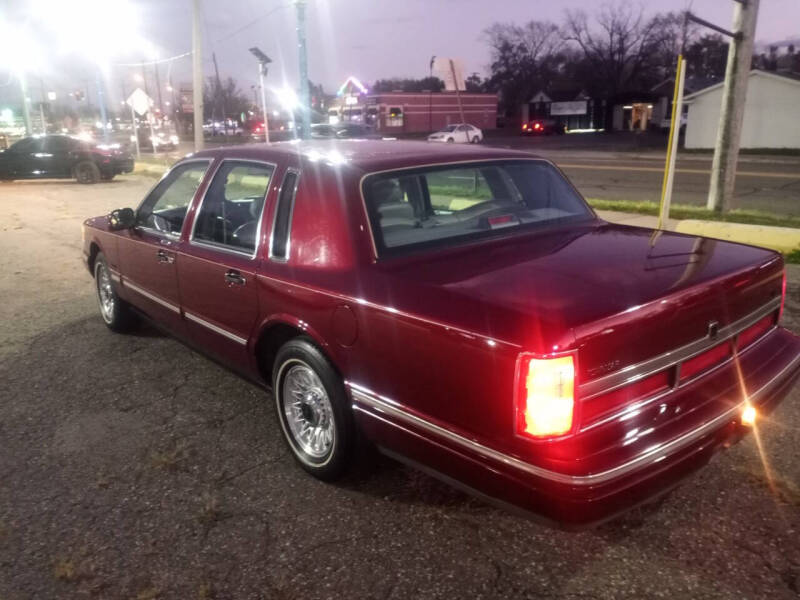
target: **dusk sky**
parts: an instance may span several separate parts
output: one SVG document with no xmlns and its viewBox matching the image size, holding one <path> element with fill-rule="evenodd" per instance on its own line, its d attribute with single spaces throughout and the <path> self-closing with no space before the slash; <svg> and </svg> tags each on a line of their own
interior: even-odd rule
<svg viewBox="0 0 800 600">
<path fill-rule="evenodd" d="M 308 41 L 309 75 L 314 82 L 321 82 L 332 93 L 348 75 L 354 75 L 368 85 L 382 77 L 426 77 L 431 55 L 461 58 L 467 73 L 487 74 L 490 56 L 482 31 L 496 21 L 522 23 L 531 19 L 561 22 L 566 9 L 584 9 L 591 14 L 601 3 L 583 0 L 308 0 Z M 256 44 L 273 59 L 267 83 L 274 87 L 296 84 L 297 63 L 294 10 L 287 0 L 204 0 L 204 57 L 206 76 L 213 74 L 211 53 L 215 51 L 222 76 L 232 75 L 246 92 L 257 78 L 256 63 L 246 49 Z M 162 57 L 174 56 L 191 50 L 191 0 L 131 0 L 140 8 L 140 31 L 157 46 Z M 771 42 L 800 37 L 800 0 L 762 0 L 758 24 L 757 41 Z M 644 6 L 646 13 L 691 8 L 697 15 L 729 29 L 734 5 L 733 0 L 663 0 L 629 5 L 633 7 Z M 89 77 L 85 60 L 56 58 L 52 67 L 42 74 L 46 87 L 70 89 L 71 80 Z M 116 66 L 108 86 L 112 100 L 117 100 L 124 84 L 129 91 L 134 85 L 132 68 Z M 171 68 L 173 82 L 189 81 L 190 57 L 186 57 L 160 67 L 163 82 Z M 7 85 L 0 88 L 0 99 L 7 99 L 14 90 Z M 142 60 L 135 52 L 115 62 Z M 11 16 L 23 2 L 12 0 Z M 114 28 L 113 15 L 109 14 L 108 26 Z M 0 87 L 5 82 L 5 74 L 0 74 Z"/>
</svg>

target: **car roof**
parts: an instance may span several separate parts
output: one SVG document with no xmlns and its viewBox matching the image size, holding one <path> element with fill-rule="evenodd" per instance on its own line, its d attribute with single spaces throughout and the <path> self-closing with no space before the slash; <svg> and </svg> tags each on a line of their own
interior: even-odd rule
<svg viewBox="0 0 800 600">
<path fill-rule="evenodd" d="M 350 140 L 324 139 L 268 143 L 233 146 L 202 151 L 192 156 L 203 157 L 242 158 L 275 162 L 287 158 L 299 158 L 301 162 L 309 165 L 322 164 L 360 171 L 364 173 L 446 163 L 506 159 L 529 159 L 538 157 L 526 152 L 471 144 L 467 145 L 441 144 L 419 141 L 354 139 Z"/>
</svg>

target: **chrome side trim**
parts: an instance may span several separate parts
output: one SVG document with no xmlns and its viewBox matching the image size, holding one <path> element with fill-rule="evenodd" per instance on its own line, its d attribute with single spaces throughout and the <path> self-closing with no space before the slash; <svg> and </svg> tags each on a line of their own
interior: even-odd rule
<svg viewBox="0 0 800 600">
<path fill-rule="evenodd" d="M 185 318 L 198 324 L 239 344 L 243 345 L 247 345 L 247 340 L 209 322 L 198 316 L 188 312 L 184 312 Z"/>
<path fill-rule="evenodd" d="M 731 338 L 780 307 L 780 298 L 776 297 L 752 313 L 733 323 L 719 329 L 718 335 L 714 340 L 707 336 L 689 343 L 684 346 L 636 364 L 628 366 L 618 371 L 579 385 L 580 398 L 585 401 L 603 393 L 607 393 L 671 367 L 695 356 Z"/>
<path fill-rule="evenodd" d="M 569 475 L 542 468 L 493 449 L 408 412 L 403 406 L 349 381 L 345 383 L 350 389 L 353 400 L 386 416 L 392 417 L 406 424 L 412 425 L 462 448 L 488 459 L 517 469 L 525 473 L 567 485 L 582 486 L 597 485 L 623 476 L 633 471 L 661 461 L 670 455 L 688 446 L 711 431 L 735 419 L 747 401 L 756 401 L 765 394 L 788 373 L 800 365 L 800 354 L 786 365 L 773 377 L 747 399 L 737 403 L 727 410 L 696 428 L 669 441 L 652 447 L 634 458 L 611 469 L 587 475 Z M 365 409 L 354 404 L 353 408 L 366 415 L 372 415 L 371 411 Z M 394 426 L 404 429 L 401 425 L 382 419 Z"/>
<path fill-rule="evenodd" d="M 119 274 L 112 272 L 111 273 L 111 279 L 115 282 L 117 283 L 121 283 L 121 277 Z"/>
<path fill-rule="evenodd" d="M 148 291 L 130 282 L 129 278 L 124 280 L 124 287 L 128 288 L 158 304 L 178 314 L 181 312 L 178 306 L 162 299 Z"/>
<path fill-rule="evenodd" d="M 670 387 L 655 395 L 633 403 L 625 405 L 618 410 L 588 424 L 581 427 L 580 432 L 585 432 L 634 412 L 640 411 L 641 409 L 659 401 L 675 391 L 693 383 L 699 379 L 709 376 L 733 362 L 735 356 L 748 351 L 758 344 L 776 330 L 778 326 L 774 324 L 771 328 L 745 348 L 736 352 L 728 358 L 709 369 L 701 372 L 684 381 L 680 381 L 680 370 L 681 364 L 677 365 L 677 371 L 675 377 L 677 383 L 674 387 Z"/>
</svg>

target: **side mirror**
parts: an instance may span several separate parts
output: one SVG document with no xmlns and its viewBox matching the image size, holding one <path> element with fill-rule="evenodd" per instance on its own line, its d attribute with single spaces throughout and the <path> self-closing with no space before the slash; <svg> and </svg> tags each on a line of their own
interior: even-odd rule
<svg viewBox="0 0 800 600">
<path fill-rule="evenodd" d="M 135 223 L 135 212 L 130 208 L 124 208 L 122 209 L 117 209 L 112 211 L 109 216 L 110 228 L 114 230 L 131 229 Z"/>
</svg>

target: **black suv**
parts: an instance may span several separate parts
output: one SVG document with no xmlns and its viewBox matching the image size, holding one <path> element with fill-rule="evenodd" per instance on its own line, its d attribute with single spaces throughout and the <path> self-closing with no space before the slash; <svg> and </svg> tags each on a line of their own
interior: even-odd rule
<svg viewBox="0 0 800 600">
<path fill-rule="evenodd" d="M 80 183 L 95 183 L 101 180 L 111 180 L 116 174 L 132 172 L 134 165 L 134 160 L 130 153 L 114 145 L 95 144 L 67 135 L 44 135 L 24 138 L 18 141 L 6 150 L 0 151 L 0 179 L 5 180 L 43 178 L 74 178 Z"/>
</svg>

